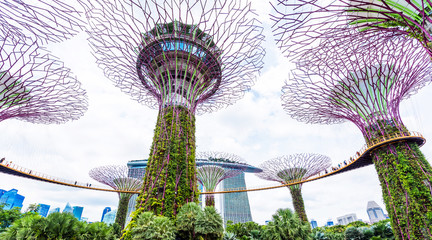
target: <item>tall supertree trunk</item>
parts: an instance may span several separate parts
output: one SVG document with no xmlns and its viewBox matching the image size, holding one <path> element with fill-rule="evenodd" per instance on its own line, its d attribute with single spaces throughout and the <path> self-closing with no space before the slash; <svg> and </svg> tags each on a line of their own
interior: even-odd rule
<svg viewBox="0 0 432 240">
<path fill-rule="evenodd" d="M 215 205 L 215 198 L 214 194 L 208 194 L 205 196 L 205 200 L 206 204 L 205 206 L 210 206 L 214 207 Z"/>
<path fill-rule="evenodd" d="M 415 143 L 399 142 L 384 146 L 372 152 L 373 161 L 378 174 L 382 189 L 383 196 L 386 206 L 396 238 L 400 240 L 405 239 L 432 239 L 431 231 L 432 229 L 432 197 L 431 193 L 432 171 L 431 167 Z"/>
<path fill-rule="evenodd" d="M 127 215 L 128 205 L 130 199 L 132 195 L 130 194 L 120 194 L 118 208 L 115 220 L 115 223 L 120 224 L 118 225 L 122 228 L 120 229 L 123 230 L 126 220 Z"/>
<path fill-rule="evenodd" d="M 301 187 L 299 186 L 291 186 L 287 188 L 289 188 L 291 193 L 294 207 L 296 213 L 300 219 L 304 222 L 308 222 L 307 215 L 306 215 L 304 203 L 301 192 Z"/>
<path fill-rule="evenodd" d="M 151 211 L 159 215 L 163 215 L 172 218 L 176 215 L 177 209 L 186 203 L 198 200 L 198 193 L 196 177 L 195 160 L 195 117 L 189 110 L 181 106 L 170 106 L 162 109 L 159 113 L 147 169 L 142 190 L 137 202 L 136 215 L 143 211 Z"/>
</svg>

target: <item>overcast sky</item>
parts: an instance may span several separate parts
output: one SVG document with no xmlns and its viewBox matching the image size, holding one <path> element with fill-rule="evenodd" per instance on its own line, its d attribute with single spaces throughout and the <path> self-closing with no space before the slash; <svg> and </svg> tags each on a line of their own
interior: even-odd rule
<svg viewBox="0 0 432 240">
<path fill-rule="evenodd" d="M 148 158 L 158 111 L 151 109 L 132 100 L 113 85 L 96 65 L 83 32 L 75 37 L 62 43 L 51 44 L 47 46 L 52 53 L 60 58 L 76 75 L 89 96 L 89 109 L 81 119 L 61 125 L 40 125 L 23 122 L 11 119 L 0 122 L 0 146 L 2 146 L 0 156 L 19 165 L 52 175 L 97 184 L 87 175 L 90 169 L 98 166 L 112 164 L 125 164 L 130 160 Z M 246 93 L 243 98 L 231 107 L 196 117 L 196 141 L 197 151 L 222 151 L 239 155 L 252 165 L 257 165 L 269 159 L 283 155 L 303 152 L 324 154 L 330 157 L 335 165 L 347 159 L 361 149 L 365 143 L 360 132 L 354 124 L 348 122 L 336 125 L 307 125 L 293 120 L 282 110 L 280 97 L 282 87 L 287 78 L 291 65 L 279 52 L 275 45 L 270 30 L 271 23 L 267 18 L 270 8 L 266 1 L 256 1 L 254 7 L 258 9 L 265 28 L 266 41 L 265 46 L 267 52 L 264 69 L 250 92 Z M 317 220 L 319 225 L 323 225 L 331 217 L 335 222 L 337 217 L 354 212 L 359 219 L 368 220 L 366 209 L 367 202 L 373 200 L 384 208 L 381 191 L 376 172 L 373 165 L 303 185 L 303 195 L 308 218 Z M 117 194 L 67 187 L 0 174 L 0 189 L 10 190 L 15 187 L 25 198 L 23 210 L 31 203 L 42 203 L 63 209 L 68 201 L 73 206 L 78 205 L 84 207 L 83 216 L 92 221 L 99 221 L 103 210 L 107 206 L 116 209 L 118 201 Z M 428 123 L 432 121 L 431 106 L 432 86 L 427 86 L 410 99 L 402 103 L 401 112 L 402 118 L 410 131 L 420 131 L 427 140 L 432 134 L 432 128 Z M 253 220 L 261 224 L 270 219 L 278 208 L 293 208 L 289 190 L 285 188 L 248 193 Z M 251 188 L 278 184 L 259 179 L 251 174 L 246 174 L 247 187 Z M 429 161 L 432 151 L 431 143 L 426 143 L 421 149 Z"/>
</svg>

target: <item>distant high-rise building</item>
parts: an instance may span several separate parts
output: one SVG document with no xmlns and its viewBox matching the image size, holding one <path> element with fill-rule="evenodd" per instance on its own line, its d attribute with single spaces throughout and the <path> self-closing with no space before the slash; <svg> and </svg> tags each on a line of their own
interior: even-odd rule
<svg viewBox="0 0 432 240">
<path fill-rule="evenodd" d="M 9 210 L 15 207 L 20 208 L 22 208 L 24 199 L 25 197 L 17 193 L 19 191 L 16 189 L 12 189 L 8 191 L 4 191 L 0 198 L 0 205 L 4 205 L 3 209 L 8 210 Z"/>
<path fill-rule="evenodd" d="M 221 209 L 223 215 L 225 226 L 228 220 L 234 223 L 242 223 L 252 221 L 252 217 L 247 192 L 239 192 L 237 193 L 223 194 L 221 203 L 222 207 Z M 246 188 L 245 177 L 245 173 L 244 172 L 234 177 L 223 180 L 221 184 L 224 190 L 235 189 Z"/>
<path fill-rule="evenodd" d="M 222 194 L 221 207 L 221 213 L 223 217 L 225 225 L 228 220 L 234 223 L 252 221 L 252 217 L 247 192 L 242 192 L 238 193 Z M 222 181 L 221 185 L 223 190 L 232 189 L 246 188 L 245 177 L 245 172 L 258 172 L 263 170 L 250 165 L 238 163 L 220 159 L 216 162 L 206 159 L 196 159 L 196 166 L 215 165 L 230 169 L 241 169 L 243 173 L 235 177 L 226 179 Z M 148 160 L 133 160 L 126 163 L 129 168 L 128 176 L 141 179 L 144 177 Z M 129 201 L 127 217 L 126 223 L 131 220 L 130 215 L 135 209 L 137 194 L 134 194 Z M 201 196 L 199 200 L 201 201 Z"/>
<path fill-rule="evenodd" d="M 351 213 L 353 214 L 348 214 L 337 218 L 338 225 L 346 225 L 352 222 L 357 221 L 357 217 L 355 213 Z"/>
<path fill-rule="evenodd" d="M 54 208 L 49 211 L 48 215 L 52 214 L 53 213 L 60 212 L 60 208 L 58 207 L 56 208 Z"/>
<path fill-rule="evenodd" d="M 334 224 L 333 220 L 331 219 L 329 219 L 326 223 L 325 227 L 326 226 L 333 226 Z"/>
<path fill-rule="evenodd" d="M 387 218 L 382 209 L 375 201 L 369 201 L 367 205 L 367 211 L 369 218 L 370 222 L 373 223 L 383 220 Z"/>
<path fill-rule="evenodd" d="M 81 220 L 82 213 L 83 211 L 83 207 L 79 206 L 74 206 L 73 208 L 73 212 L 72 212 L 74 216 L 75 217 L 79 220 Z"/>
<path fill-rule="evenodd" d="M 311 221 L 311 225 L 312 229 L 316 228 L 317 226 L 318 228 L 317 221 L 313 219 Z"/>
<path fill-rule="evenodd" d="M 115 222 L 116 212 L 117 214 L 117 209 L 113 210 L 105 214 L 103 220 L 101 221 L 107 224 L 113 224 Z"/>
<path fill-rule="evenodd" d="M 62 212 L 63 213 L 72 213 L 73 215 L 73 209 L 69 202 L 68 202 Z"/>
<path fill-rule="evenodd" d="M 102 214 L 101 221 L 102 222 L 105 215 L 107 213 L 111 211 L 111 208 L 109 207 L 105 207 Z"/>
<path fill-rule="evenodd" d="M 44 216 L 42 217 L 46 217 L 48 214 L 49 208 L 50 210 L 50 205 L 44 204 L 39 204 L 39 209 L 38 211 L 39 215 Z"/>
<path fill-rule="evenodd" d="M 81 221 L 86 222 L 88 222 L 88 218 L 87 217 L 83 217 L 82 216 Z"/>
</svg>

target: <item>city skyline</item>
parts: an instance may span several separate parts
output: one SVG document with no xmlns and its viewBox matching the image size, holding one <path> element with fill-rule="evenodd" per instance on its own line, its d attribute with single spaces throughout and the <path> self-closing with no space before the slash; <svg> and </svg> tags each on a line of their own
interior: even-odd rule
<svg viewBox="0 0 432 240">
<path fill-rule="evenodd" d="M 87 172 L 93 167 L 109 164 L 126 164 L 129 160 L 147 158 L 152 140 L 154 124 L 157 113 L 137 103 L 120 92 L 103 74 L 97 67 L 88 47 L 85 34 L 81 34 L 63 43 L 51 44 L 47 47 L 71 69 L 88 92 L 89 100 L 89 110 L 80 120 L 61 125 L 42 126 L 11 120 L 0 123 L 0 129 L 7 137 L 0 139 L 3 148 L 0 154 L 8 160 L 25 167 L 55 176 L 78 180 L 84 182 L 96 183 L 87 176 Z M 283 84 L 288 77 L 288 69 L 292 66 L 280 53 L 272 39 L 268 17 L 270 5 L 254 1 L 253 8 L 258 9 L 265 28 L 267 54 L 263 72 L 252 89 L 237 103 L 210 115 L 197 116 L 197 151 L 219 151 L 230 152 L 242 156 L 249 164 L 257 166 L 261 163 L 277 156 L 305 152 L 313 152 L 329 156 L 334 166 L 348 159 L 364 146 L 364 141 L 359 131 L 350 122 L 339 125 L 313 125 L 300 123 L 290 118 L 282 109 L 280 97 Z M 359 219 L 368 219 L 365 207 L 368 201 L 372 200 L 383 206 L 381 191 L 376 172 L 373 166 L 363 168 L 306 184 L 303 193 L 308 218 L 317 220 L 320 227 L 330 218 L 335 219 L 348 213 L 356 213 Z M 83 217 L 89 217 L 89 221 L 99 221 L 103 210 L 107 206 L 117 208 L 117 198 L 116 194 L 60 186 L 16 177 L 10 175 L 0 174 L 1 189 L 9 189 L 16 188 L 25 196 L 24 209 L 30 204 L 39 202 L 54 206 L 62 206 L 69 201 L 84 207 Z M 427 141 L 421 149 L 430 162 L 432 147 L 428 141 L 432 134 L 432 128 L 425 123 L 432 121 L 432 115 L 428 111 L 427 103 L 431 100 L 432 90 L 431 86 L 427 86 L 417 94 L 402 104 L 402 118 L 409 129 L 423 134 Z M 253 220 L 261 224 L 270 219 L 278 208 L 292 208 L 292 201 L 285 188 L 274 190 L 250 192 L 249 197 Z M 278 184 L 261 180 L 250 174 L 246 174 L 247 188 Z"/>
</svg>

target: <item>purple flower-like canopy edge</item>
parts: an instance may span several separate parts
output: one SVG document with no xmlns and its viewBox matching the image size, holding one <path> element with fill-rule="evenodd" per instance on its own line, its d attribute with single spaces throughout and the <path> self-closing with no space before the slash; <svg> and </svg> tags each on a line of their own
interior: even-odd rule
<svg viewBox="0 0 432 240">
<path fill-rule="evenodd" d="M 25 43 L 10 36 L 6 35 L 0 41 L 0 121 L 7 119 L 13 118 L 34 123 L 63 123 L 70 120 L 75 120 L 81 117 L 87 109 L 88 106 L 86 92 L 81 88 L 81 84 L 72 74 L 70 70 L 48 52 L 38 46 L 37 42 L 24 41 L 28 43 Z"/>
<path fill-rule="evenodd" d="M 329 1 L 323 0 L 302 0 L 292 1 L 278 0 L 273 5 L 274 13 L 270 15 L 273 22 L 272 30 L 277 44 L 284 54 L 289 58 L 293 58 L 317 44 L 324 39 L 328 37 L 325 33 L 329 31 L 334 31 L 334 38 L 345 37 L 340 35 L 337 30 L 344 29 L 348 26 L 358 31 L 362 31 L 372 36 L 385 32 L 391 37 L 403 35 L 417 38 L 422 44 L 426 51 L 432 56 L 431 46 L 427 47 L 432 41 L 431 31 L 432 22 L 432 18 L 429 14 L 430 10 L 426 5 L 432 5 L 430 0 L 420 2 L 404 0 L 399 1 L 387 0 L 333 0 Z M 394 1 L 402 8 L 398 9 L 394 7 Z M 409 8 L 410 11 L 403 11 L 403 8 Z"/>
<path fill-rule="evenodd" d="M 143 35 L 156 27 L 156 25 L 177 22 L 197 27 L 211 37 L 220 54 L 218 60 L 222 65 L 221 81 L 217 91 L 207 98 L 194 104 L 194 109 L 199 114 L 213 111 L 232 104 L 237 100 L 243 97 L 245 91 L 248 91 L 256 80 L 257 74 L 263 65 L 262 59 L 265 53 L 264 49 L 260 46 L 264 39 L 262 30 L 249 3 L 244 4 L 244 1 L 221 0 L 215 1 L 187 0 L 178 1 L 162 0 L 137 1 L 111 0 L 81 1 L 86 10 L 89 22 L 88 30 L 90 43 L 94 51 L 99 67 L 103 69 L 106 76 L 112 80 L 116 85 L 139 102 L 153 108 L 160 108 L 162 104 L 160 93 L 153 89 L 149 89 L 144 86 L 138 76 L 136 66 L 137 57 L 136 48 L 142 44 Z M 151 73 L 147 78 L 151 81 Z"/>
<path fill-rule="evenodd" d="M 109 186 L 116 190 L 129 191 L 138 191 L 142 186 L 143 181 L 140 179 L 128 177 L 128 167 L 121 165 L 105 165 L 107 166 L 102 166 L 94 168 L 89 171 L 89 176 L 95 180 L 99 182 Z"/>
<path fill-rule="evenodd" d="M 39 44 L 50 42 L 59 42 L 73 36 L 83 29 L 85 22 L 83 20 L 84 14 L 79 12 L 72 4 L 79 6 L 77 2 L 73 1 L 51 0 L 23 1 L 24 0 L 5 0 L 0 2 L 0 36 L 11 35 L 23 41 L 30 37 L 34 41 L 38 41 Z"/>
<path fill-rule="evenodd" d="M 421 44 L 417 41 L 406 37 L 392 37 L 392 40 L 381 40 L 386 38 L 386 34 L 377 35 L 373 37 L 348 30 L 352 34 L 344 39 L 335 39 L 329 38 L 314 49 L 309 50 L 301 55 L 296 62 L 297 68 L 292 71 L 292 76 L 283 88 L 282 104 L 286 112 L 296 120 L 308 123 L 332 124 L 348 120 L 356 124 L 364 132 L 367 126 L 382 119 L 388 120 L 403 125 L 399 112 L 399 105 L 402 100 L 408 98 L 424 86 L 430 83 L 432 71 L 430 57 L 422 48 Z M 365 85 L 360 82 L 367 82 L 369 86 L 368 90 L 363 89 Z M 359 100 L 354 98 L 362 95 L 368 98 Z M 384 110 L 379 106 L 385 106 Z M 371 118 L 365 120 L 365 116 Z M 375 78 L 380 81 L 373 80 Z"/>
<path fill-rule="evenodd" d="M 234 177 L 242 173 L 242 171 L 238 169 L 225 169 L 219 166 L 211 165 L 206 165 L 197 168 L 197 178 L 198 182 L 202 184 L 206 189 L 208 191 L 212 191 L 216 188 L 219 183 L 225 179 Z"/>
<path fill-rule="evenodd" d="M 331 162 L 330 158 L 324 155 L 312 153 L 300 153 L 298 154 L 286 155 L 271 159 L 262 163 L 258 166 L 263 170 L 263 172 L 255 174 L 259 177 L 266 180 L 279 182 L 283 184 L 288 183 L 287 177 L 291 180 L 299 181 L 308 179 L 310 177 L 322 171 L 323 171 L 331 166 Z"/>
</svg>

